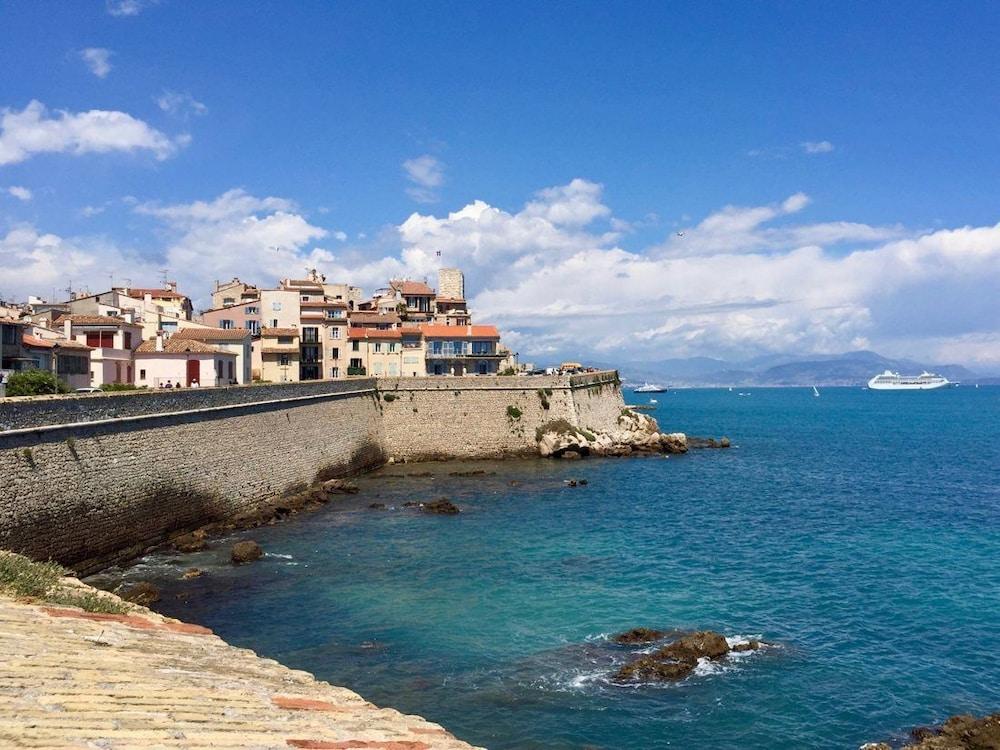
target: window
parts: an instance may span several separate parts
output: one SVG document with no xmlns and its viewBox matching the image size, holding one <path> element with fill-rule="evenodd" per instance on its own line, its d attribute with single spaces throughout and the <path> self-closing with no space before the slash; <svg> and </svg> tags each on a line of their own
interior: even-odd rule
<svg viewBox="0 0 1000 750">
<path fill-rule="evenodd" d="M 220 328 L 226 330 L 230 330 L 234 328 L 234 321 L 230 319 L 224 319 L 220 321 Z"/>
<path fill-rule="evenodd" d="M 300 297 L 300 301 L 303 302 L 308 302 L 311 298 L 307 295 L 301 295 Z"/>
<path fill-rule="evenodd" d="M 245 308 L 245 315 L 254 315 L 258 314 L 258 308 L 255 306 L 249 306 Z"/>
<path fill-rule="evenodd" d="M 228 376 L 229 380 L 234 380 L 234 361 L 229 359 L 228 366 Z"/>
<path fill-rule="evenodd" d="M 388 351 L 393 354 L 396 350 L 396 345 L 393 341 L 388 344 Z"/>
<path fill-rule="evenodd" d="M 260 331 L 260 322 L 256 320 L 250 319 L 245 319 L 245 328 L 250 331 L 251 335 L 259 335 Z"/>
<path fill-rule="evenodd" d="M 290 365 L 290 356 L 287 354 L 283 354 L 279 356 L 279 364 L 282 366 L 286 366 Z"/>
<path fill-rule="evenodd" d="M 381 342 L 376 342 L 374 345 L 374 349 L 375 353 L 381 353 L 382 349 L 382 345 Z"/>
<path fill-rule="evenodd" d="M 132 349 L 132 337 L 131 332 L 124 332 L 123 339 L 124 337 L 124 349 Z"/>
<path fill-rule="evenodd" d="M 393 376 L 398 376 L 398 365 L 395 363 L 390 363 L 388 366 L 388 375 Z"/>
<path fill-rule="evenodd" d="M 278 319 L 272 319 L 270 322 L 270 327 L 275 328 L 279 327 L 278 326 Z"/>
<path fill-rule="evenodd" d="M 146 380 L 146 370 L 144 369 L 140 369 L 140 380 Z"/>
<path fill-rule="evenodd" d="M 275 301 L 273 302 L 272 303 L 272 311 L 281 311 L 282 309 L 282 303 L 279 301 Z"/>
<path fill-rule="evenodd" d="M 352 344 L 352 351 L 356 351 L 354 352 L 360 351 L 360 342 L 358 341 L 353 341 Z"/>
<path fill-rule="evenodd" d="M 375 363 L 372 367 L 374 375 L 383 375 L 383 365 L 380 363 Z"/>
<path fill-rule="evenodd" d="M 314 327 L 303 327 L 301 335 L 301 341 L 304 343 L 316 343 L 319 341 L 318 328 Z"/>
<path fill-rule="evenodd" d="M 289 336 L 280 336 L 276 338 L 279 345 L 289 345 L 293 343 L 293 338 Z"/>
<path fill-rule="evenodd" d="M 331 370 L 331 378 L 335 379 L 340 377 L 340 374 L 339 367 L 332 367 Z"/>
<path fill-rule="evenodd" d="M 326 309 L 326 317 L 333 319 L 338 319 L 343 317 L 343 311 L 339 309 Z"/>
<path fill-rule="evenodd" d="M 71 375 L 76 374 L 87 374 L 89 361 L 87 357 L 83 357 L 71 355 L 61 354 L 57 356 L 58 364 L 58 370 L 59 374 Z"/>
<path fill-rule="evenodd" d="M 337 360 L 335 359 L 339 359 L 339 348 L 334 346 L 331 350 L 331 358 Z"/>
<path fill-rule="evenodd" d="M 477 355 L 493 354 L 493 342 L 485 341 L 473 341 L 471 344 L 472 354 Z"/>
<path fill-rule="evenodd" d="M 93 348 L 114 348 L 114 333 L 109 331 L 102 332 L 88 332 L 86 335 L 86 345 Z"/>
<path fill-rule="evenodd" d="M 227 297 L 223 298 L 223 306 L 229 306 L 234 305 L 236 301 L 235 298 L 230 297 Z"/>
<path fill-rule="evenodd" d="M 334 327 L 330 329 L 331 333 L 331 339 L 340 339 L 340 327 Z"/>
</svg>

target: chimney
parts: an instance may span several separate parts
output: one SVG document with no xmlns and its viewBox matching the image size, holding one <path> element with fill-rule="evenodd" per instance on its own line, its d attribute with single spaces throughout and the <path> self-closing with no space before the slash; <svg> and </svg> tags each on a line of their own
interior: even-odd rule
<svg viewBox="0 0 1000 750">
<path fill-rule="evenodd" d="M 177 288 L 177 281 L 165 281 L 165 289 L 168 291 L 176 292 Z"/>
<path fill-rule="evenodd" d="M 70 317 L 66 316 L 64 323 L 64 335 L 66 339 L 72 340 L 72 323 Z"/>
<path fill-rule="evenodd" d="M 155 339 L 155 352 L 164 352 L 164 331 L 161 329 L 157 331 Z"/>
</svg>

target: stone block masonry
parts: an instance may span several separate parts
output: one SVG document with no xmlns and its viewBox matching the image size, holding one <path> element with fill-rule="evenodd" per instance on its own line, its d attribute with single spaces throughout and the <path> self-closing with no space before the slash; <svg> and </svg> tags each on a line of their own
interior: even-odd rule
<svg viewBox="0 0 1000 750">
<path fill-rule="evenodd" d="M 84 574 L 133 558 L 175 533 L 261 511 L 315 481 L 360 472 L 382 465 L 389 457 L 405 460 L 494 457 L 537 453 L 536 431 L 557 420 L 596 431 L 613 431 L 624 404 L 614 371 L 576 376 L 359 379 L 305 383 L 5 400 L 0 402 L 0 547 L 38 559 L 53 559 Z"/>
<path fill-rule="evenodd" d="M 598 431 L 614 431 L 624 405 L 616 372 L 602 372 L 575 376 L 430 378 L 381 378 L 378 382 L 386 452 L 393 458 L 408 461 L 453 458 L 485 458 L 537 453 L 536 430 L 552 421 L 564 420 L 572 425 Z"/>
</svg>

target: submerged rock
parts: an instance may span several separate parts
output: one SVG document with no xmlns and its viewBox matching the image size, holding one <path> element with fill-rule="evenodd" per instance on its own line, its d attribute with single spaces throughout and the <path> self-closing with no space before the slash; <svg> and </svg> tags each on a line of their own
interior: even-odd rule
<svg viewBox="0 0 1000 750">
<path fill-rule="evenodd" d="M 720 633 L 713 631 L 698 631 L 681 637 L 667 645 L 624 665 L 611 678 L 618 682 L 645 681 L 665 681 L 682 679 L 690 674 L 701 659 L 718 660 L 730 653 L 731 649 L 725 637 Z M 639 628 L 620 635 L 628 637 L 635 632 L 640 638 L 645 629 Z M 749 640 L 748 643 L 756 643 L 759 649 L 761 643 Z M 642 641 L 618 641 L 623 642 L 644 642 Z M 738 650 L 751 650 L 748 648 L 742 648 Z M 647 631 L 654 634 L 659 631 Z"/>
<path fill-rule="evenodd" d="M 729 448 L 731 443 L 728 437 L 723 437 L 717 440 L 715 438 L 693 437 L 689 437 L 688 442 L 690 447 L 699 449 L 712 448 Z"/>
<path fill-rule="evenodd" d="M 128 602 L 148 607 L 151 604 L 160 600 L 160 591 L 155 585 L 147 581 L 139 581 L 126 588 L 120 595 L 122 599 Z"/>
<path fill-rule="evenodd" d="M 233 564 L 238 565 L 249 563 L 255 561 L 263 556 L 263 550 L 257 542 L 250 540 L 242 540 L 234 544 L 231 551 L 231 560 Z"/>
<path fill-rule="evenodd" d="M 421 510 L 426 513 L 451 515 L 460 513 L 460 509 L 446 498 L 440 498 L 429 502 L 421 504 Z"/>
<path fill-rule="evenodd" d="M 625 632 L 617 634 L 611 638 L 615 643 L 633 645 L 651 643 L 660 640 L 665 637 L 666 633 L 658 630 L 642 627 L 637 627 Z"/>
<path fill-rule="evenodd" d="M 187 580 L 202 576 L 204 571 L 193 567 L 186 570 L 182 575 L 182 579 Z"/>
<path fill-rule="evenodd" d="M 368 505 L 369 509 L 378 510 L 382 510 L 386 509 L 386 504 L 379 502 L 375 502 Z"/>
</svg>

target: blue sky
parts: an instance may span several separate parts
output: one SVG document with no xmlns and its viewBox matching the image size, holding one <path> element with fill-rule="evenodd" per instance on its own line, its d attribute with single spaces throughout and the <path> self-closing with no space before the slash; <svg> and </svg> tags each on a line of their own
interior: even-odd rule
<svg viewBox="0 0 1000 750">
<path fill-rule="evenodd" d="M 311 265 L 371 289 L 388 275 L 432 276 L 438 257 L 466 269 L 475 310 L 498 321 L 522 353 L 544 359 L 581 350 L 606 359 L 704 355 L 738 357 L 770 352 L 828 352 L 867 346 L 895 354 L 1000 367 L 1000 188 L 999 9 L 990 3 L 690 3 L 210 3 L 82 0 L 78 2 L 0 2 L 0 260 L 0 296 L 49 295 L 69 282 L 97 289 L 112 272 L 148 285 L 166 268 L 195 298 L 204 299 L 214 278 L 235 275 L 266 284 Z"/>
</svg>

